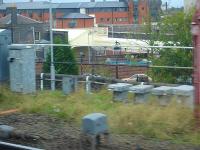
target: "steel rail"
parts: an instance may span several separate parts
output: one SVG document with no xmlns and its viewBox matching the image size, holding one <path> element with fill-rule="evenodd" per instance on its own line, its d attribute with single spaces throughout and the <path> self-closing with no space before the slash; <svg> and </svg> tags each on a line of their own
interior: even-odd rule
<svg viewBox="0 0 200 150">
<path fill-rule="evenodd" d="M 16 144 L 9 143 L 5 142 L 1 142 L 0 140 L 0 150 L 42 150 L 44 149 L 40 149 L 27 146 Z"/>
</svg>

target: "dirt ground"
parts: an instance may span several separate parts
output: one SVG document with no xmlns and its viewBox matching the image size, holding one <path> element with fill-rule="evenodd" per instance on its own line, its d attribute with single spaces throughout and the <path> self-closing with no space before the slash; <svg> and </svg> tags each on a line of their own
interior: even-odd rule
<svg viewBox="0 0 200 150">
<path fill-rule="evenodd" d="M 12 126 L 16 129 L 16 134 L 11 138 L 2 140 L 6 142 L 11 142 L 17 144 L 21 144 L 47 150 L 80 150 L 80 128 L 73 125 L 62 120 L 47 116 L 43 115 L 31 114 L 21 114 L 19 113 L 17 114 L 8 115 L 4 116 L 0 116 L 0 124 L 4 124 Z M 184 145 L 174 144 L 169 141 L 160 141 L 152 139 L 148 139 L 141 136 L 131 135 L 119 135 L 111 134 L 110 139 L 110 144 L 106 144 L 102 142 L 102 144 L 96 150 L 200 150 L 200 146 Z M 88 145 L 83 149 L 90 149 Z"/>
</svg>

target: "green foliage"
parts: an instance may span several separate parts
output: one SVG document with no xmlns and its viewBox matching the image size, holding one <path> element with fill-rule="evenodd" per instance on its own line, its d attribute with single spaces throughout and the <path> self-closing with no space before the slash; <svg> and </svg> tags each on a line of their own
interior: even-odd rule
<svg viewBox="0 0 200 150">
<path fill-rule="evenodd" d="M 54 48 L 54 62 L 65 62 L 64 64 L 60 63 L 55 63 L 55 69 L 57 74 L 64 74 L 77 75 L 78 73 L 78 66 L 77 66 L 74 54 L 74 50 L 71 47 L 57 46 L 55 47 Z M 47 56 L 47 59 L 44 65 L 44 72 L 49 73 L 50 71 L 50 64 L 51 60 L 50 51 Z M 57 44 L 68 44 L 67 42 L 63 42 L 63 41 L 67 41 L 67 39 L 62 40 L 61 37 L 58 36 L 54 38 L 54 43 Z"/>
<path fill-rule="evenodd" d="M 192 13 L 188 14 L 186 14 L 182 12 L 178 12 L 174 14 L 164 17 L 158 25 L 159 27 L 159 37 L 158 39 L 163 42 L 167 45 L 173 45 L 188 46 L 192 46 L 191 26 L 192 18 Z"/>
<path fill-rule="evenodd" d="M 184 14 L 183 12 L 179 12 L 165 17 L 164 17 L 160 23 L 158 24 L 159 34 L 155 33 L 151 36 L 155 37 L 150 41 L 150 45 L 156 45 L 156 41 L 162 42 L 164 46 L 184 46 L 189 47 L 187 46 L 192 46 L 192 37 L 190 29 L 192 20 L 192 13 L 190 14 Z M 171 66 L 188 67 L 192 67 L 192 50 L 176 49 L 153 49 L 152 51 L 159 54 L 159 58 L 152 55 L 151 59 L 153 63 L 153 65 L 158 66 Z M 192 70 L 182 69 L 183 70 L 178 69 L 174 69 L 154 68 L 148 73 L 154 78 L 154 81 L 161 82 L 165 82 L 176 83 L 177 79 L 181 79 L 184 83 L 187 79 L 191 78 Z"/>
</svg>

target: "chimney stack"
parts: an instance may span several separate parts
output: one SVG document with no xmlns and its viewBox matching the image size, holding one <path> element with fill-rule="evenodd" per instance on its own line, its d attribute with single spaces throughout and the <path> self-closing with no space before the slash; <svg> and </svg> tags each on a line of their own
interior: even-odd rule
<svg viewBox="0 0 200 150">
<path fill-rule="evenodd" d="M 95 0 L 91 0 L 91 2 L 95 2 Z"/>
<path fill-rule="evenodd" d="M 0 5 L 3 4 L 3 0 L 0 0 Z"/>
<path fill-rule="evenodd" d="M 11 23 L 12 25 L 17 24 L 17 9 L 16 5 L 12 5 L 14 6 L 7 7 L 6 10 L 6 15 L 11 14 Z"/>
</svg>

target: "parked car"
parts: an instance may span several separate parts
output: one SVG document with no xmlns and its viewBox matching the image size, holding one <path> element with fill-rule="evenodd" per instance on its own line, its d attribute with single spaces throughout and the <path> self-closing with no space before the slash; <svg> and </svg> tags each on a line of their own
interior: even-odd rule
<svg viewBox="0 0 200 150">
<path fill-rule="evenodd" d="M 122 79 L 123 81 L 132 82 L 151 82 L 152 80 L 152 78 L 151 78 L 145 74 L 136 74 L 132 75 L 132 76 L 128 78 L 124 78 Z"/>
</svg>

